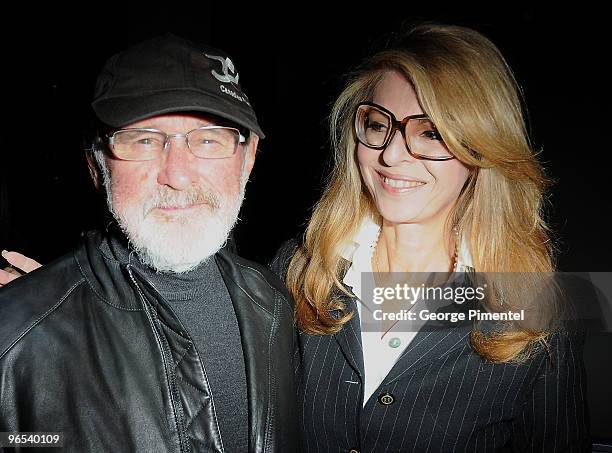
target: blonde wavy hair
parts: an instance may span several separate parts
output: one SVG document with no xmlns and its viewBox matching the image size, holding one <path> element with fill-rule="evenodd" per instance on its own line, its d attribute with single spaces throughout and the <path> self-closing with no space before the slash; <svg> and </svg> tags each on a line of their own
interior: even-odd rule
<svg viewBox="0 0 612 453">
<path fill-rule="evenodd" d="M 472 171 L 454 207 L 449 220 L 469 242 L 475 270 L 479 272 L 513 272 L 534 273 L 551 272 L 554 268 L 549 232 L 542 216 L 543 196 L 549 184 L 530 144 L 521 107 L 520 89 L 506 61 L 493 43 L 476 31 L 456 26 L 425 24 L 412 28 L 394 48 L 380 52 L 367 60 L 351 75 L 346 86 L 334 104 L 330 117 L 330 127 L 334 164 L 321 199 L 316 205 L 303 241 L 290 261 L 287 274 L 287 284 L 296 302 L 296 322 L 301 331 L 312 334 L 334 334 L 353 316 L 346 309 L 341 296 L 346 290 L 340 280 L 350 264 L 338 254 L 339 246 L 352 238 L 366 216 L 381 220 L 358 169 L 353 122 L 354 111 L 360 102 L 371 100 L 375 89 L 385 72 L 398 71 L 413 85 L 423 111 L 432 119 L 452 153 Z M 497 363 L 528 358 L 536 343 L 545 341 L 547 332 L 540 329 L 522 328 L 485 334 L 474 327 L 471 333 L 471 346 L 484 358 Z M 513 282 L 497 282 L 496 294 L 501 296 L 490 301 L 491 306 L 504 302 L 504 310 L 517 305 L 526 292 L 537 290 L 537 276 L 529 284 L 522 273 L 521 289 Z"/>
</svg>

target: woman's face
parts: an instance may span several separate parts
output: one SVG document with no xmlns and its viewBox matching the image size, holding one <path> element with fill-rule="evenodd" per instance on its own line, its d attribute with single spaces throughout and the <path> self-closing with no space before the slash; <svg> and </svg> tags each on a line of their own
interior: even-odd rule
<svg viewBox="0 0 612 453">
<path fill-rule="evenodd" d="M 469 169 L 457 159 L 442 161 L 419 160 L 411 156 L 407 150 L 402 134 L 397 130 L 385 150 L 374 150 L 358 142 L 357 154 L 361 174 L 380 214 L 387 221 L 393 223 L 431 223 L 444 222 L 469 175 Z M 394 71 L 388 71 L 375 90 L 372 102 L 382 106 L 394 114 L 399 121 L 408 116 L 423 113 L 412 85 L 400 74 Z"/>
</svg>

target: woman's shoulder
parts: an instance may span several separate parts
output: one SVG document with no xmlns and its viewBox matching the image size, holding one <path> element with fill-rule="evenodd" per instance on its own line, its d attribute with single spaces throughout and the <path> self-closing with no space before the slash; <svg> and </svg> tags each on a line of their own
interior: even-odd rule
<svg viewBox="0 0 612 453">
<path fill-rule="evenodd" d="M 292 238 L 283 242 L 278 249 L 271 261 L 269 266 L 276 275 L 284 281 L 286 276 L 290 261 L 300 245 L 301 242 L 296 238 Z"/>
</svg>

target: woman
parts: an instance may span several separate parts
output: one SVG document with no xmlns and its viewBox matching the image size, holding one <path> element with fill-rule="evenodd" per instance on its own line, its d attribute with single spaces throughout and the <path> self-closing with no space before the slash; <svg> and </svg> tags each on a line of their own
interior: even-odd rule
<svg viewBox="0 0 612 453">
<path fill-rule="evenodd" d="M 574 336 L 538 325 L 514 324 L 509 328 L 486 331 L 471 323 L 433 328 L 425 323 L 417 334 L 390 324 L 372 322 L 362 277 L 370 272 L 503 272 L 546 273 L 554 270 L 550 236 L 540 212 L 547 181 L 527 139 L 517 84 L 500 51 L 487 39 L 473 30 L 454 26 L 424 25 L 412 29 L 393 47 L 370 58 L 355 72 L 335 103 L 330 119 L 335 165 L 306 230 L 303 243 L 289 242 L 279 251 L 272 268 L 284 276 L 296 303 L 296 322 L 301 332 L 301 409 L 305 451 L 524 451 L 583 451 L 589 444 L 584 405 L 585 398 L 579 340 Z M 496 297 L 487 297 L 484 309 L 491 311 L 520 306 L 523 296 L 535 293 L 543 284 L 536 279 L 519 288 L 514 278 L 493 280 Z"/>
</svg>

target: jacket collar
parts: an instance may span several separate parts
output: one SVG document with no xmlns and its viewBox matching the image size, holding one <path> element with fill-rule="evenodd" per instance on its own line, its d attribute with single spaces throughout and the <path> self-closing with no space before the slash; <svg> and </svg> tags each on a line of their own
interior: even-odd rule
<svg viewBox="0 0 612 453">
<path fill-rule="evenodd" d="M 131 279 L 129 274 L 130 264 L 123 264 L 118 260 L 103 256 L 100 246 L 105 236 L 99 231 L 92 231 L 87 233 L 81 246 L 74 250 L 74 258 L 81 273 L 91 288 L 100 300 L 116 308 L 133 311 L 143 309 L 137 290 L 131 283 Z"/>
<path fill-rule="evenodd" d="M 277 320 L 275 314 L 263 308 L 257 301 L 261 295 L 252 293 L 239 265 L 234 261 L 239 258 L 226 249 L 222 249 L 215 257 L 233 304 L 241 336 L 241 342 L 244 355 L 247 386 L 249 421 L 249 441 L 250 449 L 254 451 L 263 451 L 266 444 L 266 427 L 268 423 L 270 393 L 269 395 L 270 363 L 272 358 L 266 355 L 273 337 Z"/>
<path fill-rule="evenodd" d="M 398 359 L 393 367 L 383 381 L 383 385 L 388 385 L 402 378 L 407 376 L 437 360 L 441 359 L 452 351 L 458 348 L 463 347 L 467 344 L 467 339 L 471 331 L 471 324 L 466 323 L 459 326 L 442 328 L 430 326 L 434 323 L 429 322 L 428 329 L 419 331 L 406 349 Z"/>
<path fill-rule="evenodd" d="M 365 374 L 361 333 L 360 320 L 355 299 L 343 295 L 344 301 L 348 311 L 353 311 L 353 316 L 342 328 L 338 333 L 334 334 L 334 337 L 338 343 L 347 361 L 355 371 L 362 379 Z"/>
</svg>

